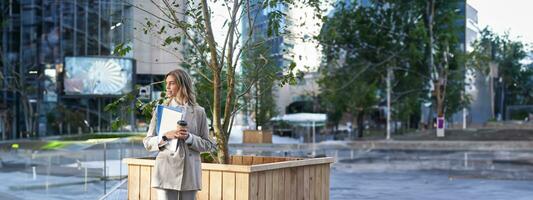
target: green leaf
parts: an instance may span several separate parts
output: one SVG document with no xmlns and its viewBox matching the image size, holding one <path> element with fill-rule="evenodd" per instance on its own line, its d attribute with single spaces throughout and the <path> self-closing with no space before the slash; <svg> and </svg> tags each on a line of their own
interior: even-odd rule
<svg viewBox="0 0 533 200">
<path fill-rule="evenodd" d="M 111 128 L 115 131 L 120 129 L 120 127 L 121 127 L 125 124 L 126 124 L 125 120 L 120 119 L 116 119 L 116 120 L 112 122 Z"/>
<path fill-rule="evenodd" d="M 181 41 L 181 36 L 170 36 L 166 38 L 165 39 L 165 40 L 163 44 L 163 46 L 167 46 L 173 43 L 179 44 Z"/>
<path fill-rule="evenodd" d="M 131 47 L 129 46 L 125 46 L 124 43 L 119 43 L 114 49 L 113 51 L 115 55 L 122 56 L 122 57 L 124 56 L 131 51 Z"/>
<path fill-rule="evenodd" d="M 166 27 L 167 26 L 162 26 L 158 32 L 158 34 L 162 34 L 164 31 Z"/>
</svg>

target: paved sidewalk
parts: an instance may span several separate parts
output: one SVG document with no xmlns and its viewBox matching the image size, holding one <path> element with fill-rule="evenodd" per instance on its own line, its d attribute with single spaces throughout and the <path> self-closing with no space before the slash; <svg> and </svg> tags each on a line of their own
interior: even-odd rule
<svg viewBox="0 0 533 200">
<path fill-rule="evenodd" d="M 328 141 L 314 144 L 310 143 L 294 144 L 230 144 L 230 149 L 239 149 L 245 151 L 253 150 L 258 151 L 268 151 L 274 149 L 278 151 L 310 150 L 314 149 L 342 149 L 383 150 L 434 150 L 438 151 L 447 150 L 483 151 L 533 151 L 533 141 L 409 141 L 387 140 L 371 140 L 369 141 L 353 141 L 349 142 L 343 141 Z"/>
</svg>

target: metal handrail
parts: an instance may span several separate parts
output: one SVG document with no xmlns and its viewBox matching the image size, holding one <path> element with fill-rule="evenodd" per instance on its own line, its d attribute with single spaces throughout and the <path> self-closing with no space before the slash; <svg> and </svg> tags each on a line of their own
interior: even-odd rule
<svg viewBox="0 0 533 200">
<path fill-rule="evenodd" d="M 124 184 L 127 182 L 127 178 L 118 183 L 107 193 L 103 196 L 98 199 L 100 200 L 105 200 L 107 198 L 117 190 Z"/>
</svg>

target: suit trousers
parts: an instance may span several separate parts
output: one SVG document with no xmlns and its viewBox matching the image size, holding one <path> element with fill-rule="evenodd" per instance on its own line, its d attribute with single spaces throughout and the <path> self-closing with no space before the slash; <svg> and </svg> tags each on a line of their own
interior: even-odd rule
<svg viewBox="0 0 533 200">
<path fill-rule="evenodd" d="M 160 200 L 195 200 L 197 191 L 195 190 L 187 191 L 183 191 L 164 189 L 157 189 L 156 187 L 157 199 Z"/>
</svg>

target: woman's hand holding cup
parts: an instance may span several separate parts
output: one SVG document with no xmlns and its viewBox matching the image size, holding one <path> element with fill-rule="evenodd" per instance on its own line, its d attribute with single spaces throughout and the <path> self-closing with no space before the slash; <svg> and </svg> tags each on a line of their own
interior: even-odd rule
<svg viewBox="0 0 533 200">
<path fill-rule="evenodd" d="M 188 132 L 187 127 L 178 125 L 177 128 L 176 133 L 177 131 L 177 137 L 175 137 L 179 139 L 186 140 L 188 137 Z"/>
</svg>

